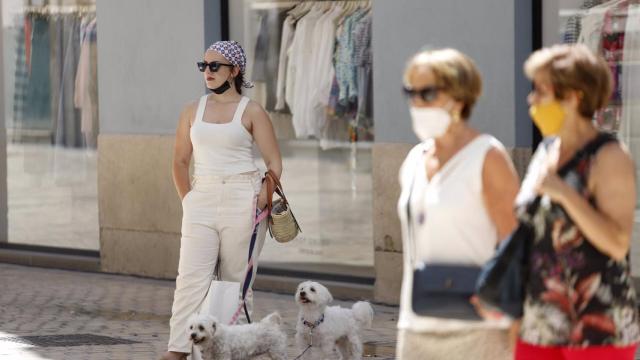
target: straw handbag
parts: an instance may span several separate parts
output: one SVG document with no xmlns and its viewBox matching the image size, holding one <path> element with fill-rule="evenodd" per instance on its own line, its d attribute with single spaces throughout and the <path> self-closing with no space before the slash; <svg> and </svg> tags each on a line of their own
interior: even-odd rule
<svg viewBox="0 0 640 360">
<path fill-rule="evenodd" d="M 295 238 L 301 231 L 300 227 L 293 213 L 284 193 L 282 186 L 278 178 L 272 170 L 265 172 L 265 180 L 267 183 L 267 208 L 269 212 L 268 223 L 269 232 L 274 239 L 279 242 L 288 242 Z M 275 192 L 281 197 L 273 202 L 273 193 Z"/>
</svg>

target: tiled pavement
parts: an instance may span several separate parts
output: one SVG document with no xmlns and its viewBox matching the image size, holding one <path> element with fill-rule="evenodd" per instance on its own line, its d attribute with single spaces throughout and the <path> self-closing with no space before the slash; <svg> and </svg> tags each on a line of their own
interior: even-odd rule
<svg viewBox="0 0 640 360">
<path fill-rule="evenodd" d="M 168 326 L 174 283 L 170 281 L 143 279 L 134 277 L 64 271 L 0 264 L 0 359 L 21 360 L 82 360 L 156 359 L 165 351 L 168 334 Z M 373 328 L 364 333 L 366 354 L 370 357 L 392 359 L 395 347 L 395 323 L 398 308 L 374 305 L 376 313 Z M 297 310 L 293 304 L 291 295 L 258 292 L 255 296 L 255 316 L 260 317 L 274 310 L 280 311 L 284 319 L 286 331 L 291 335 L 289 355 L 292 359 L 297 355 L 292 343 Z M 126 344 L 62 346 L 51 342 L 63 340 L 71 342 L 95 341 L 99 344 L 101 339 L 84 335 L 97 335 L 130 342 Z M 27 337 L 44 335 L 70 335 L 57 338 Z M 336 303 L 345 306 L 350 304 L 337 301 Z"/>
</svg>

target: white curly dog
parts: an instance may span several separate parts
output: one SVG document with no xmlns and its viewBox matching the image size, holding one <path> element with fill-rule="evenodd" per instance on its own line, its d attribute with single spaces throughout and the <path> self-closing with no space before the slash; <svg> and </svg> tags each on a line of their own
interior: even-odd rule
<svg viewBox="0 0 640 360">
<path fill-rule="evenodd" d="M 286 334 L 280 329 L 281 319 L 279 313 L 272 313 L 259 322 L 248 324 L 229 326 L 218 322 L 216 318 L 208 315 L 194 315 L 189 323 L 188 334 L 190 334 L 190 339 L 198 349 L 203 360 L 239 360 L 250 359 L 265 354 L 274 360 L 286 360 Z"/>
<path fill-rule="evenodd" d="M 361 359 L 363 349 L 361 337 L 361 329 L 370 328 L 373 318 L 373 309 L 367 301 L 356 302 L 350 309 L 327 305 L 333 301 L 333 297 L 326 287 L 316 282 L 307 281 L 300 284 L 295 295 L 296 302 L 299 307 L 299 317 L 296 329 L 296 345 L 303 359 L 336 359 L 335 350 L 336 347 L 344 360 Z"/>
</svg>

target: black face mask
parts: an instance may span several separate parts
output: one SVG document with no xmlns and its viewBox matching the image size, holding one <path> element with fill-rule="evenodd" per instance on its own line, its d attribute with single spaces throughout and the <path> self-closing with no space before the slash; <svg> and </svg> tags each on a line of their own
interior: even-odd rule
<svg viewBox="0 0 640 360">
<path fill-rule="evenodd" d="M 229 82 L 230 81 L 225 81 L 223 84 L 218 87 L 213 89 L 209 88 L 209 90 L 210 90 L 216 94 L 222 94 L 232 87 L 231 86 Z"/>
</svg>

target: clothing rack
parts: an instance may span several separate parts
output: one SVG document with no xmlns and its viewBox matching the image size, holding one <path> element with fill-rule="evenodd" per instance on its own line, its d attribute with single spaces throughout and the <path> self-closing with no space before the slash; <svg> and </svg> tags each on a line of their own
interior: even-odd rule
<svg viewBox="0 0 640 360">
<path fill-rule="evenodd" d="M 275 9 L 280 8 L 293 7 L 299 5 L 303 3 L 311 2 L 334 3 L 361 3 L 360 6 L 367 6 L 371 4 L 371 0 L 304 0 L 294 1 L 289 0 L 285 1 L 265 1 L 255 2 L 251 4 L 251 9 L 256 10 Z"/>
<path fill-rule="evenodd" d="M 292 7 L 297 5 L 301 3 L 298 1 L 271 1 L 269 2 L 255 2 L 251 4 L 251 9 L 254 10 L 259 10 L 274 9 Z"/>
<path fill-rule="evenodd" d="M 32 14 L 44 16 L 60 15 L 73 14 L 83 15 L 88 14 L 92 14 L 96 12 L 96 5 L 47 5 L 49 4 L 41 6 L 25 6 L 23 11 L 27 14 Z"/>
</svg>

